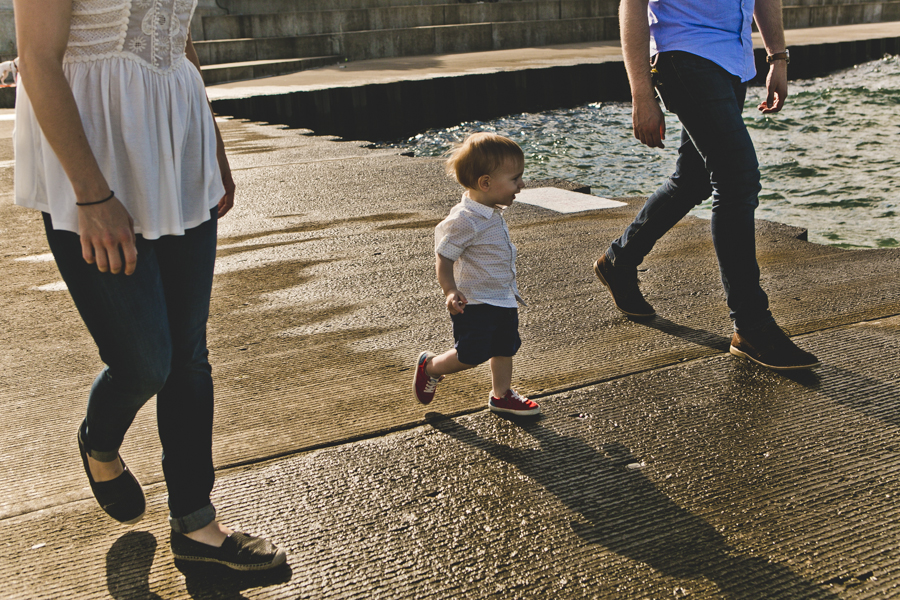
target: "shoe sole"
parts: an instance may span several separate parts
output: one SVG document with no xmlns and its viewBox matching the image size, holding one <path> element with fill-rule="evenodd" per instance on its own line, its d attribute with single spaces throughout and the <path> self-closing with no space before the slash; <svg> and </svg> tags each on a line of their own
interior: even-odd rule
<svg viewBox="0 0 900 600">
<path fill-rule="evenodd" d="M 245 564 L 233 563 L 212 558 L 181 556 L 173 554 L 174 559 L 178 561 L 197 563 L 205 563 L 218 564 L 239 571 L 259 571 L 271 569 L 282 565 L 286 560 L 286 555 L 283 551 L 279 551 L 275 556 L 271 562 L 259 564 Z"/>
<path fill-rule="evenodd" d="M 529 416 L 536 415 L 541 413 L 541 408 L 539 407 L 525 411 L 521 411 L 509 409 L 505 409 L 493 406 L 489 402 L 488 407 L 492 412 L 508 414 L 520 416 Z"/>
<path fill-rule="evenodd" d="M 624 315 L 633 317 L 644 318 L 655 316 L 656 314 L 655 310 L 650 313 L 635 313 L 629 312 L 621 308 L 617 303 L 615 297 L 612 292 L 611 287 L 603 275 L 599 268 L 599 261 L 595 261 L 593 264 L 593 269 L 596 276 L 607 289 L 614 302 L 614 304 L 619 311 Z"/>
<path fill-rule="evenodd" d="M 762 366 L 774 370 L 779 370 L 783 371 L 794 370 L 809 369 L 817 367 L 822 363 L 818 362 L 802 365 L 777 366 L 768 364 L 744 352 L 732 345 L 730 348 L 730 354 L 743 358 L 745 358 Z"/>
<path fill-rule="evenodd" d="M 428 401 L 422 401 L 419 397 L 416 387 L 416 382 L 418 373 L 418 369 L 424 359 L 425 361 L 430 356 L 428 355 L 437 356 L 427 351 L 423 351 L 419 356 L 417 362 L 415 371 L 413 375 L 413 383 L 412 387 L 414 395 L 416 399 L 421 405 L 426 406 L 430 404 L 433 399 Z"/>
</svg>

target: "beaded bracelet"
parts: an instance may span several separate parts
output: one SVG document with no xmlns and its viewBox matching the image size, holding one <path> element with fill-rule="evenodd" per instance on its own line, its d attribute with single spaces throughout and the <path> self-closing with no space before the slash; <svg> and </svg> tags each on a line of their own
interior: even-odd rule
<svg viewBox="0 0 900 600">
<path fill-rule="evenodd" d="M 115 192 L 111 190 L 109 195 L 103 199 L 97 201 L 89 202 L 77 202 L 76 200 L 75 206 L 87 206 L 100 204 L 106 202 L 114 197 Z"/>
</svg>

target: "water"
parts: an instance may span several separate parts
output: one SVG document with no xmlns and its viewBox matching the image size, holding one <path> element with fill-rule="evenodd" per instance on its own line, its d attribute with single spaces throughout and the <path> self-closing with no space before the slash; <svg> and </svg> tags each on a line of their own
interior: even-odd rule
<svg viewBox="0 0 900 600">
<path fill-rule="evenodd" d="M 900 56 L 882 58 L 823 78 L 791 82 L 788 101 L 781 113 L 764 116 L 755 109 L 766 93 L 763 87 L 751 87 L 743 113 L 760 161 L 763 188 L 756 217 L 807 228 L 811 242 L 849 247 L 900 247 L 900 112 Z M 511 116 L 488 122 L 469 122 L 456 127 L 428 131 L 395 145 L 420 156 L 438 156 L 470 132 L 480 130 L 494 131 L 517 141 L 526 153 L 526 179 L 558 177 L 590 185 L 595 195 L 610 197 L 649 195 L 673 169 L 680 126 L 673 114 L 667 113 L 667 147 L 663 150 L 645 148 L 632 137 L 630 103 L 597 103 L 577 108 Z M 710 218 L 710 199 L 693 211 L 697 216 Z"/>
</svg>

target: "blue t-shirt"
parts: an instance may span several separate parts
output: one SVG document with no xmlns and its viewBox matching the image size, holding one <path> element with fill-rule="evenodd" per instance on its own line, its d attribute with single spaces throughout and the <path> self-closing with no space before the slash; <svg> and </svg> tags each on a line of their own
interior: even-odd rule
<svg viewBox="0 0 900 600">
<path fill-rule="evenodd" d="M 651 36 L 651 56 L 664 51 L 685 51 L 713 61 L 730 73 L 739 77 L 744 83 L 756 75 L 751 34 L 755 0 L 649 0 L 648 11 Z"/>
</svg>

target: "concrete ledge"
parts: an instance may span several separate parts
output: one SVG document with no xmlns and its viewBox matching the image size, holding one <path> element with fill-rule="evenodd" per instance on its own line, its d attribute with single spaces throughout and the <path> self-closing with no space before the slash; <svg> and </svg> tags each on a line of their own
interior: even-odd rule
<svg viewBox="0 0 900 600">
<path fill-rule="evenodd" d="M 312 129 L 318 134 L 332 134 L 349 139 L 392 140 L 434 127 L 445 127 L 472 120 L 486 120 L 517 112 L 534 112 L 567 106 L 576 106 L 595 101 L 624 101 L 631 98 L 624 66 L 621 62 L 602 63 L 407 81 L 350 88 L 334 88 L 250 98 L 213 100 L 213 108 L 218 113 L 251 120 L 286 124 L 291 127 Z"/>
<path fill-rule="evenodd" d="M 263 78 L 297 72 L 338 63 L 342 58 L 338 56 L 328 56 L 324 57 L 318 57 L 269 61 L 254 61 L 206 66 L 201 69 L 205 85 L 210 85 L 235 81 Z"/>
<path fill-rule="evenodd" d="M 472 73 L 342 87 L 330 87 L 240 98 L 218 98 L 211 94 L 214 110 L 219 114 L 313 130 L 320 135 L 335 135 L 350 139 L 377 141 L 396 140 L 431 128 L 452 126 L 465 121 L 493 119 L 504 115 L 571 107 L 599 101 L 630 101 L 630 92 L 624 67 L 620 58 L 614 61 L 549 67 L 533 67 L 490 73 Z M 802 79 L 821 76 L 839 69 L 900 52 L 900 36 L 867 40 L 855 40 L 816 44 L 792 44 L 791 79 Z M 764 48 L 757 48 L 755 54 L 758 73 L 767 73 Z"/>
</svg>

